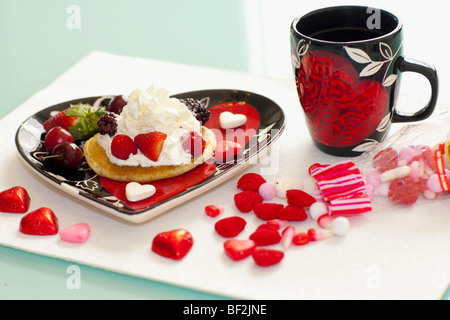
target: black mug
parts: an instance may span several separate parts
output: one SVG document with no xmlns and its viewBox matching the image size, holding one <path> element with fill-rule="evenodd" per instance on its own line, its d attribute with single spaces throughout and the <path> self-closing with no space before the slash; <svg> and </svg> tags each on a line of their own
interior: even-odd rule
<svg viewBox="0 0 450 320">
<path fill-rule="evenodd" d="M 406 59 L 403 54 L 403 40 L 402 23 L 396 16 L 384 10 L 358 6 L 338 6 L 317 10 L 295 19 L 291 26 L 291 40 L 292 62 L 300 102 L 304 112 L 308 128 L 315 144 L 319 149 L 328 154 L 347 157 L 357 156 L 372 149 L 387 136 L 392 122 L 412 122 L 427 119 L 433 112 L 437 103 L 438 91 L 438 78 L 436 70 L 426 64 Z M 396 109 L 402 72 L 416 72 L 426 77 L 431 85 L 431 96 L 427 105 L 418 111 L 407 115 L 399 113 Z"/>
</svg>

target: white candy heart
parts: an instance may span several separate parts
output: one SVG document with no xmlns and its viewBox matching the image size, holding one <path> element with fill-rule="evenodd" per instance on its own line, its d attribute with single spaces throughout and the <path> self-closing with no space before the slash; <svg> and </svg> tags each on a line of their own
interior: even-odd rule
<svg viewBox="0 0 450 320">
<path fill-rule="evenodd" d="M 142 185 L 136 182 L 131 182 L 126 185 L 126 189 L 125 190 L 127 199 L 132 202 L 136 202 L 150 197 L 154 195 L 156 191 L 156 188 L 152 185 Z"/>
<path fill-rule="evenodd" d="M 236 128 L 246 123 L 247 122 L 247 118 L 245 115 L 241 114 L 234 114 L 230 112 L 226 111 L 220 114 L 219 118 L 219 122 L 222 129 L 229 129 Z"/>
</svg>

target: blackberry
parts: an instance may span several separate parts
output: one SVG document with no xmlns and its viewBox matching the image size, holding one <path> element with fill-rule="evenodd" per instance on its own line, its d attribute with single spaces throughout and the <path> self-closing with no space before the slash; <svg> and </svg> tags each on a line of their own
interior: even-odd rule
<svg viewBox="0 0 450 320">
<path fill-rule="evenodd" d="M 180 99 L 181 102 L 186 105 L 189 110 L 190 110 L 197 120 L 201 122 L 202 124 L 206 123 L 209 119 L 210 117 L 210 113 L 202 103 L 198 100 L 196 100 L 192 98 L 187 98 L 185 99 Z"/>
<path fill-rule="evenodd" d="M 117 133 L 117 129 L 118 127 L 116 115 L 112 112 L 107 112 L 99 118 L 98 123 L 98 132 L 103 135 L 107 134 L 112 137 L 113 136 Z"/>
</svg>

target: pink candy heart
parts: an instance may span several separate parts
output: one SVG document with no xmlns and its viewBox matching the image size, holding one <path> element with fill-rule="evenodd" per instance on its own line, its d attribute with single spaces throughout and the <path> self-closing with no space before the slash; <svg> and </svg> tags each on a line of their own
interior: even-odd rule
<svg viewBox="0 0 450 320">
<path fill-rule="evenodd" d="M 77 243 L 82 243 L 86 242 L 90 234 L 90 228 L 88 224 L 86 223 L 81 223 L 71 226 L 65 228 L 60 231 L 60 236 L 61 240 L 68 242 Z"/>
</svg>

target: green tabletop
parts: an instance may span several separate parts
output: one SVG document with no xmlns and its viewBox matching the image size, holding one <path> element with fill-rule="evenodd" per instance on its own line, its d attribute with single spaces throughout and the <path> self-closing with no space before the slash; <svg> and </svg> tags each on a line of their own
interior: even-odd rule
<svg viewBox="0 0 450 320">
<path fill-rule="evenodd" d="M 43 0 L 39 1 L 23 0 L 0 0 L 0 118 L 17 107 L 33 94 L 49 85 L 53 80 L 93 50 L 101 50 L 117 54 L 243 71 L 247 70 L 247 61 L 244 43 L 242 4 L 239 0 L 216 1 L 206 0 L 129 0 L 125 1 L 87 0 Z M 226 298 L 114 273 L 90 267 L 28 253 L 0 245 L 0 299 L 217 299 Z M 76 285 L 70 282 L 71 276 L 76 274 L 79 278 Z"/>
</svg>

